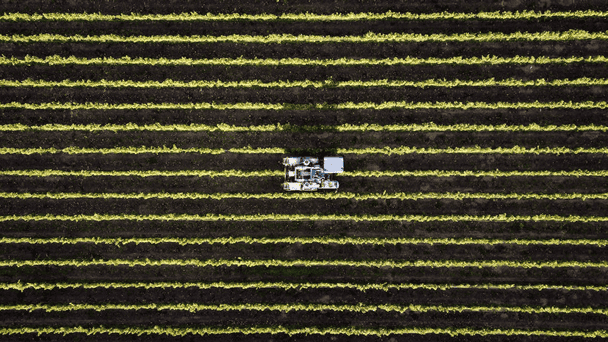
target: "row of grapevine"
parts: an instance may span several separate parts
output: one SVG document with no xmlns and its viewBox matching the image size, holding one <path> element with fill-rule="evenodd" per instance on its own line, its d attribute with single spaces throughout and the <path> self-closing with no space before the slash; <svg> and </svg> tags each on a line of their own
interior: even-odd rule
<svg viewBox="0 0 608 342">
<path fill-rule="evenodd" d="M 608 240 L 572 239 L 548 239 L 544 240 L 512 239 L 451 238 L 375 238 L 353 237 L 333 237 L 329 236 L 315 237 L 300 237 L 294 236 L 278 238 L 242 236 L 232 236 L 230 237 L 208 238 L 184 238 L 172 237 L 150 238 L 114 238 L 92 237 L 67 238 L 63 237 L 47 238 L 21 237 L 0 237 L 0 244 L 60 244 L 64 245 L 86 243 L 115 245 L 119 246 L 129 244 L 151 244 L 172 243 L 182 245 L 219 244 L 237 244 L 241 243 L 248 244 L 308 244 L 371 245 L 377 246 L 402 244 L 453 245 L 583 245 L 603 247 L 608 246 Z"/>
<path fill-rule="evenodd" d="M 249 147 L 245 148 L 218 149 L 202 148 L 179 148 L 174 145 L 173 147 L 144 147 L 124 147 L 102 148 L 93 148 L 69 147 L 60 149 L 52 148 L 12 148 L 6 147 L 0 148 L 0 155 L 5 154 L 19 154 L 23 155 L 40 154 L 55 154 L 59 153 L 66 154 L 138 154 L 152 153 L 156 154 L 163 153 L 179 154 L 186 153 L 210 154 L 215 155 L 226 153 L 261 154 L 286 154 L 285 148 L 253 148 Z"/>
<path fill-rule="evenodd" d="M 107 124 L 103 125 L 97 124 L 50 124 L 38 125 L 10 124 L 0 125 L 0 131 L 111 131 L 115 132 L 122 131 L 170 131 L 193 132 L 276 132 L 297 130 L 310 132 L 321 131 L 349 132 L 356 131 L 364 132 L 368 131 L 411 132 L 568 132 L 599 131 L 604 132 L 608 131 L 608 126 L 591 124 L 587 125 L 540 125 L 536 124 L 522 125 L 509 125 L 505 124 L 497 125 L 464 124 L 446 125 L 439 125 L 431 122 L 420 124 L 397 124 L 389 125 L 367 124 L 358 125 L 346 124 L 335 126 L 299 126 L 275 124 L 251 126 L 239 126 L 224 124 L 213 125 L 197 124 L 181 124 L 163 125 L 158 123 L 141 125 L 133 123 L 123 124 Z"/>
<path fill-rule="evenodd" d="M 608 261 L 596 262 L 574 261 L 523 261 L 501 260 L 468 261 L 452 260 L 420 260 L 410 261 L 383 259 L 379 260 L 304 260 L 300 259 L 290 260 L 269 259 L 263 260 L 246 260 L 240 259 L 160 259 L 156 260 L 146 259 L 109 259 L 77 260 L 73 259 L 61 260 L 0 260 L 0 267 L 36 267 L 43 266 L 66 267 L 115 266 L 125 266 L 129 267 L 142 266 L 148 267 L 159 266 L 232 267 L 317 267 L 322 266 L 345 267 L 359 267 L 378 268 L 382 267 L 397 268 L 419 267 L 438 268 L 463 268 L 467 267 L 480 268 L 508 267 L 515 268 L 570 268 L 574 267 L 583 268 L 608 268 Z"/>
<path fill-rule="evenodd" d="M 425 148 L 405 146 L 395 147 L 370 148 L 358 149 L 350 148 L 346 149 L 342 148 L 337 148 L 336 153 L 341 154 L 378 154 L 395 155 L 418 154 L 538 154 L 570 154 L 593 153 L 597 154 L 602 153 L 608 153 L 608 148 L 579 148 L 573 149 L 565 147 L 538 147 L 528 148 L 519 146 L 490 148 L 476 146 L 474 147 L 460 147 L 438 148 Z M 0 149 L 0 154 L 3 152 Z"/>
<path fill-rule="evenodd" d="M 29 155 L 36 154 L 58 154 L 58 153 L 75 155 L 86 154 L 180 154 L 187 153 L 210 154 L 216 155 L 226 153 L 259 154 L 288 154 L 287 149 L 275 147 L 263 148 L 253 148 L 249 147 L 224 149 L 196 148 L 179 148 L 174 145 L 173 147 L 136 147 L 88 148 L 74 146 L 63 148 L 22 148 L 0 147 L 0 155 L 9 154 Z M 608 148 L 584 148 L 580 147 L 575 149 L 564 147 L 536 147 L 528 148 L 519 146 L 491 148 L 474 147 L 436 148 L 412 147 L 408 146 L 388 147 L 378 148 L 366 148 L 362 149 L 352 148 L 345 149 L 341 148 L 336 149 L 337 154 L 355 154 L 359 155 L 366 154 L 402 155 L 411 154 L 538 154 L 603 154 L 608 153 Z"/>
<path fill-rule="evenodd" d="M 423 42 L 491 42 L 514 41 L 544 42 L 545 41 L 604 40 L 608 39 L 608 32 L 590 32 L 583 30 L 571 30 L 560 32 L 549 31 L 539 32 L 522 32 L 504 33 L 500 32 L 478 33 L 432 34 L 400 33 L 391 33 L 387 34 L 370 32 L 361 36 L 335 36 L 301 35 L 284 34 L 256 35 L 203 36 L 197 35 L 186 36 L 178 35 L 136 36 L 123 36 L 112 34 L 93 36 L 49 34 L 45 33 L 34 35 L 0 35 L 0 42 L 19 43 L 144 43 L 151 44 L 164 43 L 168 44 L 189 43 L 251 43 L 266 44 L 273 43 L 277 44 L 286 43 L 400 43 Z"/>
<path fill-rule="evenodd" d="M 367 124 L 358 125 L 346 124 L 335 126 L 299 126 L 275 124 L 251 126 L 239 126 L 224 124 L 213 125 L 197 124 L 181 124 L 163 125 L 158 123 L 141 125 L 133 123 L 123 124 L 107 124 L 103 125 L 97 124 L 50 124 L 38 125 L 10 124 L 0 125 L 0 131 L 111 131 L 115 132 L 122 131 L 158 131 L 205 132 L 261 132 L 304 131 L 308 132 L 323 131 L 349 132 L 356 131 L 364 132 L 368 131 L 409 132 L 568 132 L 599 131 L 604 132 L 608 131 L 608 126 L 591 124 L 587 125 L 541 125 L 537 124 L 521 125 L 509 125 L 505 124 L 497 125 L 464 124 L 446 125 L 439 125 L 431 122 L 420 124 L 397 124 L 389 125 Z"/>
<path fill-rule="evenodd" d="M 198 335 L 202 336 L 213 335 L 242 334 L 246 335 L 255 334 L 285 334 L 289 336 L 298 335 L 323 335 L 368 336 L 413 335 L 444 334 L 454 337 L 461 336 L 540 336 L 563 337 L 602 338 L 608 337 L 608 331 L 604 330 L 587 331 L 567 330 L 541 330 L 456 328 L 428 328 L 422 327 L 400 328 L 377 328 L 343 327 L 305 327 L 301 328 L 278 326 L 247 326 L 215 327 L 187 328 L 183 327 L 157 326 L 150 328 L 140 327 L 90 327 L 74 326 L 68 327 L 56 326 L 54 327 L 34 327 L 0 328 L 0 335 L 34 334 L 38 335 L 47 334 L 65 335 L 74 334 L 97 335 L 101 334 L 122 335 L 160 335 L 175 336 Z"/>
<path fill-rule="evenodd" d="M 48 291 L 64 289 L 183 289 L 194 288 L 203 290 L 210 289 L 271 289 L 276 288 L 286 290 L 331 289 L 344 289 L 355 290 L 363 292 L 375 290 L 379 291 L 400 290 L 422 290 L 445 291 L 461 289 L 490 290 L 542 291 L 547 290 L 570 291 L 585 291 L 604 292 L 608 291 L 608 287 L 602 286 L 551 285 L 547 284 L 526 285 L 512 284 L 457 284 L 407 283 L 392 284 L 384 283 L 367 283 L 363 284 L 349 283 L 301 283 L 279 282 L 250 282 L 246 283 L 232 282 L 136 282 L 102 282 L 84 283 L 80 282 L 70 283 L 36 283 L 19 281 L 12 283 L 0 283 L 0 290 L 17 290 L 22 292 L 26 290 L 37 290 Z"/>
<path fill-rule="evenodd" d="M 479 102 L 401 102 L 389 101 L 380 103 L 366 102 L 357 103 L 349 102 L 334 104 L 325 103 L 309 104 L 265 103 L 252 103 L 248 102 L 227 104 L 215 103 L 104 103 L 89 102 L 85 103 L 62 103 L 58 102 L 44 103 L 32 103 L 10 102 L 0 104 L 0 109 L 49 110 L 124 110 L 153 109 L 157 110 L 170 109 L 201 110 L 318 110 L 372 109 L 376 110 L 399 109 L 458 109 L 463 110 L 474 109 L 608 109 L 608 101 L 592 101 L 576 102 L 563 100 L 558 102 L 497 102 L 493 103 Z"/>
<path fill-rule="evenodd" d="M 17 13 L 5 13 L 0 16 L 0 21 L 234 21 L 238 20 L 257 21 L 345 21 L 382 20 L 510 20 L 559 19 L 575 19 L 604 18 L 608 17 L 608 12 L 591 10 L 581 11 L 558 11 L 554 12 L 548 11 L 537 11 L 525 10 L 523 11 L 504 11 L 469 13 L 448 12 L 426 13 L 401 13 L 389 11 L 382 13 L 340 13 L 328 14 L 302 13 L 262 14 L 222 13 L 214 14 L 210 13 L 200 14 L 195 12 L 187 13 L 159 14 L 117 14 L 113 15 L 96 13 L 43 13 L 39 14 Z"/>
<path fill-rule="evenodd" d="M 441 199 L 450 200 L 479 199 L 490 200 L 604 200 L 608 199 L 608 193 L 480 193 L 446 192 L 442 193 L 430 192 L 405 193 L 401 192 L 367 193 L 336 192 L 314 193 L 288 193 L 284 192 L 262 193 L 185 193 L 181 192 L 173 193 L 164 192 L 158 193 L 26 193 L 22 192 L 16 193 L 0 192 L 0 198 L 25 199 L 140 199 L 190 199 L 194 200 L 205 199 L 221 200 L 228 199 L 274 199 L 291 200 L 320 199 L 324 200 L 347 199 L 359 201 L 370 200 L 388 200 L 392 199 L 407 200 Z"/>
<path fill-rule="evenodd" d="M 125 171 L 102 171 L 88 170 L 74 171 L 52 170 L 0 170 L 0 176 L 18 176 L 35 177 L 66 176 L 89 177 L 97 176 L 152 177 L 156 177 L 160 176 L 165 177 L 195 176 L 200 177 L 259 177 L 284 176 L 284 172 L 277 170 L 244 171 L 240 170 L 227 170 L 219 171 L 197 170 L 162 171 L 158 170 L 148 171 L 139 170 Z"/>
<path fill-rule="evenodd" d="M 0 216 L 0 222 L 13 221 L 71 221 L 75 222 L 86 221 L 106 221 L 119 220 L 148 221 L 222 221 L 227 220 L 250 221 L 301 221 L 306 220 L 329 221 L 396 221 L 419 222 L 512 222 L 521 221 L 544 222 L 608 222 L 608 216 L 587 216 L 571 215 L 567 216 L 539 214 L 535 215 L 509 215 L 505 214 L 495 215 L 439 215 L 435 216 L 417 215 L 316 215 L 294 214 L 290 215 L 284 214 L 267 214 L 247 215 L 223 214 L 219 215 L 213 214 L 198 215 L 184 214 L 172 214 L 151 215 L 120 214 L 66 215 L 55 215 L 51 214 L 41 215 L 14 215 Z"/>
<path fill-rule="evenodd" d="M 47 169 L 48 170 L 0 170 L 0 176 L 50 177 L 98 177 L 102 176 L 119 177 L 186 177 L 190 176 L 203 177 L 275 177 L 284 176 L 284 170 L 262 170 L 254 171 L 232 170 L 215 171 L 205 170 L 182 170 L 176 171 L 154 170 L 103 171 L 91 170 L 72 170 L 68 171 Z M 401 171 L 346 171 L 340 174 L 341 177 L 463 177 L 608 177 L 608 170 L 595 170 L 553 171 L 549 170 L 543 171 L 502 171 L 498 170 L 486 171 L 475 171 L 471 170 L 461 171 L 437 170 L 405 170 Z"/>
<path fill-rule="evenodd" d="M 333 59 L 312 59 L 294 58 L 268 59 L 258 58 L 252 59 L 240 57 L 236 58 L 195 59 L 185 57 L 174 59 L 163 58 L 131 57 L 127 56 L 119 57 L 87 58 L 72 56 L 67 57 L 56 55 L 41 57 L 27 55 L 23 58 L 0 56 L 0 65 L 26 66 L 35 65 L 137 65 L 160 66 L 197 66 L 208 65 L 231 66 L 364 66 L 421 65 L 490 65 L 555 64 L 573 64 L 577 63 L 600 64 L 608 62 L 608 56 L 570 57 L 522 56 L 507 57 L 497 56 L 465 57 L 459 56 L 448 58 L 441 58 L 435 57 L 421 58 L 409 56 L 401 58 L 370 59 L 366 58 L 356 59 L 347 58 Z"/>
<path fill-rule="evenodd" d="M 414 87 L 418 88 L 433 87 L 492 87 L 496 86 L 509 87 L 539 87 L 548 86 L 552 87 L 571 86 L 603 86 L 608 85 L 608 79 L 589 78 L 585 77 L 576 79 L 557 79 L 548 81 L 544 79 L 537 79 L 525 81 L 511 78 L 497 81 L 493 78 L 481 80 L 460 80 L 430 79 L 419 81 L 397 80 L 378 80 L 362 81 L 358 80 L 340 81 L 329 80 L 321 81 L 286 81 L 264 82 L 257 80 L 234 81 L 230 82 L 201 80 L 185 82 L 168 79 L 164 81 L 147 81 L 141 82 L 129 80 L 101 80 L 97 81 L 87 80 L 74 81 L 70 80 L 57 81 L 35 80 L 30 79 L 22 80 L 14 80 L 0 79 L 0 87 L 86 87 L 95 88 L 99 87 L 114 88 L 290 88 L 294 87 L 313 88 L 334 88 L 359 87 L 363 88 L 372 87 Z"/>
<path fill-rule="evenodd" d="M 308 303 L 272 304 L 251 303 L 241 304 L 210 304 L 186 303 L 160 304 L 156 303 L 144 304 L 115 304 L 111 303 L 101 304 L 75 304 L 71 303 L 66 305 L 32 304 L 0 305 L 0 311 L 29 311 L 62 312 L 88 310 L 95 311 L 118 310 L 127 310 L 186 311 L 190 312 L 211 311 L 278 311 L 282 312 L 299 311 L 326 311 L 366 313 L 379 311 L 403 313 L 408 312 L 422 313 L 427 312 L 453 313 L 470 312 L 486 312 L 490 313 L 501 312 L 535 314 L 587 314 L 608 315 L 608 309 L 585 307 L 517 307 L 495 306 L 442 306 L 379 304 L 375 305 L 359 303 L 355 305 L 315 304 Z"/>
</svg>

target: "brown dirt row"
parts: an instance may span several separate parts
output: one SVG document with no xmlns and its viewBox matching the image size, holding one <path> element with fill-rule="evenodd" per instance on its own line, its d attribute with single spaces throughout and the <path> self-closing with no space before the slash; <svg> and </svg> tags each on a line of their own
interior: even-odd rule
<svg viewBox="0 0 608 342">
<path fill-rule="evenodd" d="M 608 224 L 601 222 L 594 223 L 574 222 L 569 223 L 561 222 L 431 222 L 422 223 L 403 221 L 368 222 L 316 221 L 280 221 L 248 222 L 244 224 L 240 221 L 202 222 L 175 221 L 171 222 L 155 221 L 123 221 L 82 222 L 24 221 L 8 221 L 3 223 L 3 236 L 12 237 L 92 237 L 96 236 L 109 237 L 225 237 L 234 236 L 275 237 L 298 236 L 304 237 L 317 236 L 328 236 L 339 237 L 343 236 L 380 237 L 399 237 L 464 238 L 468 237 L 479 238 L 514 239 L 549 239 L 553 238 L 570 239 L 605 239 L 604 232 Z"/>
<path fill-rule="evenodd" d="M 283 172 L 284 168 L 280 163 L 283 156 L 275 154 L 221 154 L 217 155 L 189 153 L 181 155 L 169 154 L 149 155 L 101 155 L 97 154 L 81 155 L 54 155 L 50 154 L 22 156 L 16 155 L 4 155 L 0 158 L 3 170 L 46 169 L 71 170 L 140 170 L 164 170 L 168 171 L 191 170 L 211 170 L 218 171 L 234 169 L 246 171 L 271 170 Z M 346 155 L 346 171 L 400 171 L 404 170 L 487 171 L 493 170 L 508 171 L 538 171 L 551 170 L 555 171 L 590 170 L 605 170 L 608 158 L 600 154 L 572 154 L 562 155 L 496 154 L 462 154 L 434 155 L 416 154 L 391 156 L 370 154 Z M 323 155 L 336 155 L 329 148 Z M 336 175 L 338 180 L 348 181 L 344 176 Z M 309 150 L 305 155 L 315 150 Z"/>
<path fill-rule="evenodd" d="M 280 34 L 337 36 L 364 35 L 369 32 L 382 33 L 406 33 L 429 34 L 450 32 L 451 34 L 473 32 L 502 32 L 506 33 L 521 32 L 564 31 L 571 29 L 585 30 L 591 32 L 608 30 L 608 21 L 601 18 L 583 19 L 560 18 L 541 20 L 508 20 L 500 21 L 478 20 L 454 21 L 427 21 L 391 20 L 342 22 L 302 22 L 286 21 L 274 22 L 252 21 L 207 22 L 195 21 L 154 21 L 133 22 L 125 21 L 77 22 L 46 21 L 36 22 L 0 22 L 0 31 L 11 34 L 33 35 L 43 33 L 70 35 L 92 35 L 113 34 L 129 36 L 142 35 L 148 36 L 157 35 L 225 35 L 240 34 L 257 35 Z"/>
<path fill-rule="evenodd" d="M 332 129 L 315 131 L 313 127 L 308 133 L 303 127 L 285 125 L 286 132 L 211 132 L 101 131 L 5 131 L 0 138 L 0 143 L 3 147 L 26 148 L 51 148 L 60 149 L 69 147 L 92 148 L 106 148 L 146 146 L 150 147 L 175 146 L 179 148 L 205 148 L 226 150 L 245 147 L 260 148 L 276 147 L 285 149 L 288 154 L 335 154 L 337 148 L 382 148 L 387 146 L 394 148 L 406 146 L 421 148 L 458 148 L 479 146 L 485 148 L 507 148 L 515 146 L 534 148 L 566 147 L 571 149 L 584 148 L 603 148 L 608 145 L 608 135 L 599 131 L 499 132 L 482 131 L 444 132 L 413 132 L 369 131 L 337 132 Z M 31 158 L 41 165 L 67 162 L 72 165 L 80 160 L 94 160 L 97 164 L 106 162 L 111 164 L 114 157 L 126 163 L 155 158 L 159 166 L 168 163 L 173 164 L 190 163 L 194 160 L 207 159 L 210 164 L 231 161 L 238 165 L 250 159 L 273 161 L 272 165 L 264 162 L 267 167 L 274 168 L 281 155 L 274 154 L 249 156 L 227 152 L 221 155 L 179 154 L 158 154 L 150 153 L 137 156 L 113 155 L 76 155 L 58 154 L 6 155 L 1 157 L 8 165 Z M 470 155 L 460 154 L 455 156 L 439 155 L 386 155 L 382 154 L 358 155 L 348 155 L 349 163 L 368 159 L 379 160 L 409 158 L 419 159 L 488 158 L 488 156 Z M 568 158 L 578 159 L 589 158 L 590 163 L 601 163 L 602 155 L 586 154 L 575 155 L 561 154 L 552 156 L 557 159 Z M 492 156 L 499 158 L 509 158 L 509 154 Z M 326 124 L 322 122 L 308 122 L 309 125 Z M 496 122 L 489 125 L 502 125 Z M 531 156 L 518 156 L 525 159 Z"/>
<path fill-rule="evenodd" d="M 2 109 L 0 113 L 0 119 L 5 124 L 21 123 L 26 125 L 63 124 L 126 124 L 130 123 L 145 124 L 188 124 L 192 123 L 214 125 L 221 123 L 242 126 L 276 124 L 293 125 L 292 131 L 297 132 L 300 126 L 355 124 L 375 123 L 382 125 L 424 123 L 433 122 L 437 124 L 446 125 L 463 123 L 493 125 L 501 124 L 514 125 L 527 125 L 536 123 L 542 125 L 565 125 L 569 124 L 582 125 L 608 125 L 608 116 L 605 110 L 599 109 L 584 110 L 562 109 L 549 110 L 535 109 L 498 109 L 494 110 L 480 109 L 458 110 L 405 110 L 401 109 L 387 110 L 287 110 L 282 111 L 270 110 L 98 110 L 38 110 Z M 602 133 L 590 131 L 582 133 L 570 133 L 574 138 L 572 143 L 581 139 L 597 139 Z M 420 133 L 408 132 L 406 136 L 414 136 L 418 134 L 430 134 L 428 137 L 455 134 L 459 133 Z M 307 134 L 324 133 L 332 129 L 318 129 Z M 491 132 L 492 136 L 500 137 L 510 133 Z M 25 134 L 4 132 L 1 138 L 10 135 L 12 140 L 15 134 Z M 180 142 L 188 136 L 180 136 Z M 45 132 L 45 137 L 54 135 Z M 115 134 L 107 132 L 93 134 Z M 164 133 L 153 133 L 162 137 Z M 388 131 L 381 134 L 391 136 Z M 264 133 L 269 137 L 274 133 Z M 120 135 L 124 135 L 129 133 L 121 132 Z M 70 133 L 74 136 L 81 133 Z M 10 142 L 2 141 L 4 145 Z M 540 134 L 535 132 L 528 135 Z M 516 134 L 527 135 L 521 132 Z"/>
<path fill-rule="evenodd" d="M 207 80 L 237 81 L 248 80 L 256 80 L 267 82 L 282 80 L 305 80 L 324 81 L 331 78 L 335 81 L 388 79 L 395 80 L 458 79 L 474 80 L 515 78 L 523 80 L 544 79 L 548 80 L 569 78 L 573 79 L 585 77 L 596 78 L 608 78 L 608 71 L 603 64 L 588 64 L 551 64 L 517 65 L 422 65 L 408 66 L 404 65 L 382 66 L 297 66 L 293 65 L 273 66 L 195 66 L 125 65 L 120 66 L 104 65 L 54 65 L 50 66 L 42 65 L 18 66 L 3 65 L 0 74 L 1 79 L 23 80 L 28 78 L 53 81 L 74 80 L 102 80 L 163 81 L 167 79 L 180 81 Z"/>
<path fill-rule="evenodd" d="M 122 43 L 33 43 L 29 44 L 15 43 L 0 43 L 0 50 L 18 59 L 28 55 L 42 56 L 49 55 L 75 56 L 88 58 L 101 57 L 118 57 L 128 56 L 132 57 L 167 58 L 236 58 L 240 57 L 249 58 L 316 58 L 320 59 L 355 58 L 392 58 L 399 56 L 450 58 L 455 56 L 474 57 L 489 55 L 497 55 L 505 57 L 520 56 L 538 56 L 541 50 L 543 56 L 550 57 L 592 56 L 605 54 L 608 48 L 608 41 L 593 41 L 543 42 L 495 42 L 481 43 L 461 42 L 389 43 L 294 43 L 274 44 L 214 43 L 210 44 L 190 43 L 168 44 Z"/>
<path fill-rule="evenodd" d="M 267 2 L 259 0 L 243 2 L 235 0 L 196 1 L 178 2 L 166 2 L 148 1 L 137 3 L 122 1 L 114 2 L 82 1 L 74 2 L 63 0 L 50 3 L 39 0 L 28 0 L 22 1 L 9 0 L 2 2 L 6 12 L 19 12 L 32 13 L 64 11 L 69 12 L 101 12 L 109 14 L 115 14 L 135 12 L 140 13 L 175 13 L 196 11 L 200 13 L 224 13 L 228 12 L 243 13 L 293 13 L 305 12 L 331 14 L 337 12 L 383 12 L 389 10 L 396 12 L 430 13 L 445 11 L 462 12 L 536 10 L 541 11 L 549 10 L 553 11 L 584 10 L 591 8 L 598 10 L 607 9 L 607 4 L 601 0 L 567 1 L 540 2 L 531 0 L 515 1 L 466 1 L 462 0 L 446 2 L 426 1 L 404 2 L 386 1 L 388 0 L 370 2 L 362 0 L 345 2 L 339 0 L 319 1 L 294 0 L 278 2 Z"/>
<path fill-rule="evenodd" d="M 231 103 L 248 102 L 301 104 L 305 105 L 323 103 L 335 104 L 347 102 L 373 102 L 378 103 L 390 101 L 425 102 L 532 102 L 536 101 L 547 102 L 572 101 L 577 102 L 605 100 L 605 96 L 608 86 L 548 87 L 461 87 L 449 88 L 437 87 L 423 88 L 407 87 L 397 88 L 381 87 L 359 88 L 327 88 L 323 89 L 303 88 L 264 89 L 225 88 L 216 89 L 202 88 L 171 88 L 149 89 L 126 88 L 122 89 L 108 88 L 39 88 L 22 87 L 3 89 L 3 102 L 37 103 L 56 102 L 75 102 L 80 103 L 89 102 L 112 103 L 179 103 L 208 102 Z"/>
<path fill-rule="evenodd" d="M 89 267 L 26 267 L 1 269 L 0 281 L 5 282 L 87 282 L 149 282 L 156 281 L 197 282 L 203 280 L 207 282 L 223 281 L 228 282 L 344 282 L 367 283 L 481 283 L 576 285 L 605 285 L 608 278 L 608 271 L 604 268 L 552 268 L 536 269 L 514 268 L 415 268 L 392 269 L 339 267 L 177 267 L 166 266 L 158 267 L 135 267 L 117 266 L 107 267 L 93 266 Z"/>
<path fill-rule="evenodd" d="M 523 246 L 511 245 L 495 246 L 473 245 L 410 245 L 406 244 L 378 246 L 370 245 L 275 244 L 193 245 L 182 246 L 175 244 L 129 244 L 122 246 L 100 244 L 56 245 L 0 244 L 1 260 L 46 260 L 79 259 L 83 260 L 100 259 L 229 259 L 243 258 L 247 260 L 266 259 L 295 260 L 299 259 L 310 260 L 379 260 L 383 259 L 405 261 L 428 260 L 454 260 L 473 261 L 496 260 L 531 261 L 564 261 L 601 262 L 606 258 L 605 247 L 563 245 L 557 246 Z"/>
<path fill-rule="evenodd" d="M 0 199 L 0 215 L 67 215 L 120 214 L 143 215 L 183 214 L 193 215 L 216 214 L 252 215 L 271 213 L 275 214 L 328 215 L 336 214 L 343 215 L 426 215 L 434 216 L 445 215 L 498 215 L 506 213 L 512 215 L 562 215 L 605 216 L 608 209 L 608 200 L 602 200 L 447 200 L 374 200 L 358 201 L 345 199 L 329 200 L 308 199 L 287 201 L 280 199 L 273 200 L 261 199 L 188 200 L 160 199 L 137 200 L 124 199 Z"/>
<path fill-rule="evenodd" d="M 175 289 L 168 288 L 160 289 L 134 289 L 67 289 L 46 291 L 36 290 L 26 290 L 22 292 L 14 290 L 2 291 L 1 305 L 30 304 L 43 303 L 47 304 L 84 303 L 92 304 L 115 303 L 129 304 L 138 303 L 236 303 L 319 303 L 340 305 L 361 303 L 372 304 L 401 304 L 456 306 L 460 305 L 475 306 L 530 306 L 585 307 L 602 308 L 606 300 L 606 292 L 590 291 L 570 291 L 548 290 L 539 291 L 455 289 L 443 291 L 427 290 L 369 290 L 362 292 L 354 290 L 322 289 L 287 290 L 279 289 L 208 289 L 202 290 L 197 288 Z"/>
<path fill-rule="evenodd" d="M 219 192 L 236 193 L 248 192 L 255 193 L 280 192 L 284 190 L 280 187 L 284 177 L 237 178 L 233 177 L 224 178 L 194 177 L 148 177 L 144 178 L 126 177 L 47 177 L 43 178 L 31 177 L 18 177 L 2 176 L 3 190 L 7 192 L 156 192 L 190 192 L 213 193 Z M 499 193 L 512 192 L 524 193 L 528 192 L 539 193 L 570 193 L 574 192 L 589 193 L 608 192 L 608 182 L 602 177 L 503 177 L 499 178 L 487 177 L 409 177 L 350 178 L 340 177 L 340 191 L 361 193 L 386 191 L 415 192 L 491 192 Z"/>
<path fill-rule="evenodd" d="M 475 313 L 469 312 L 452 314 L 407 312 L 402 314 L 398 313 L 378 311 L 363 314 L 347 312 L 308 312 L 304 311 L 283 313 L 268 311 L 205 311 L 193 313 L 177 311 L 129 310 L 98 311 L 52 312 L 0 312 L 0 319 L 5 321 L 3 327 L 30 325 L 116 325 L 120 324 L 153 325 L 171 325 L 175 324 L 223 326 L 230 322 L 228 326 L 267 325 L 332 327 L 337 326 L 353 326 L 365 328 L 391 327 L 395 328 L 410 327 L 439 327 L 461 328 L 468 327 L 481 329 L 486 328 L 545 330 L 553 329 L 594 330 L 603 328 L 604 315 L 566 314 L 533 314 Z"/>
</svg>

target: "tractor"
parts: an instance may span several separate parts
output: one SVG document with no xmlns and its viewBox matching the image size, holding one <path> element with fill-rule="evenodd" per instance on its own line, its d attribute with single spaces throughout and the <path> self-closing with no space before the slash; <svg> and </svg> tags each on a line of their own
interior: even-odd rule
<svg viewBox="0 0 608 342">
<path fill-rule="evenodd" d="M 332 157 L 324 157 L 321 165 L 318 158 L 314 157 L 288 157 L 284 158 L 282 163 L 285 168 L 285 180 L 283 184 L 283 189 L 287 191 L 306 191 L 329 190 L 337 190 L 339 186 L 339 182 L 332 179 L 332 175 L 344 172 L 344 166 L 343 157 L 330 156 Z"/>
</svg>

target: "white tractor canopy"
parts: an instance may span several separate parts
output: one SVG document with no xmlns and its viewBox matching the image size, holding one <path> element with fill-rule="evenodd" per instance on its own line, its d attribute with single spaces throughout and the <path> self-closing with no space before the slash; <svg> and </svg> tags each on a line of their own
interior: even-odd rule
<svg viewBox="0 0 608 342">
<path fill-rule="evenodd" d="M 344 164 L 343 157 L 326 157 L 325 156 L 323 165 L 325 174 L 326 173 L 340 173 L 344 172 Z"/>
</svg>

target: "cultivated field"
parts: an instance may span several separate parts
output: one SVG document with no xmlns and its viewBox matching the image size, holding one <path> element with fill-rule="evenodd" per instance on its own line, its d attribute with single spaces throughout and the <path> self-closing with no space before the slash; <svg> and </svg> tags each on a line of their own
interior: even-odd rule
<svg viewBox="0 0 608 342">
<path fill-rule="evenodd" d="M 156 340 L 181 341 L 596 341 L 608 338 L 608 4 L 604 0 L 558 1 L 354 1 L 328 0 L 135 2 L 3 0 L 0 7 L 0 275 L 0 339 L 31 341 Z M 345 165 L 338 192 L 284 193 L 282 157 L 344 155 Z"/>
</svg>

